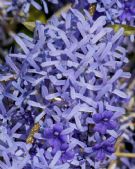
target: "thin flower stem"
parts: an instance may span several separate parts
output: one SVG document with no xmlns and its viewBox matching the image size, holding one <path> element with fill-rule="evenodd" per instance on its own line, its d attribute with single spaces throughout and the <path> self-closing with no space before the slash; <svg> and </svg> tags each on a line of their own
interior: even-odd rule
<svg viewBox="0 0 135 169">
<path fill-rule="evenodd" d="M 126 117 L 125 118 L 126 120 L 130 118 L 135 118 L 135 113 L 134 115 L 135 112 L 130 112 L 130 114 Z"/>
<path fill-rule="evenodd" d="M 117 161 L 115 160 L 111 162 L 108 168 L 109 169 L 115 169 L 117 164 Z"/>
<path fill-rule="evenodd" d="M 117 152 L 114 154 L 118 157 L 122 157 L 131 158 L 135 158 L 135 153 L 125 153 Z"/>
</svg>

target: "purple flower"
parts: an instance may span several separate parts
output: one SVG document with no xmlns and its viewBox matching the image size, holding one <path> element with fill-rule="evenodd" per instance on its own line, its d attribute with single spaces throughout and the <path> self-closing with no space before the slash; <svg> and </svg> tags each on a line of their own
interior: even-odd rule
<svg viewBox="0 0 135 169">
<path fill-rule="evenodd" d="M 135 16 L 135 4 L 134 0 L 132 0 L 128 1 L 124 0 L 120 3 L 122 4 L 121 11 L 122 9 L 122 13 L 119 18 L 120 18 L 121 21 L 128 21 L 132 20 Z"/>
<path fill-rule="evenodd" d="M 118 129 L 117 128 L 117 123 L 116 121 L 112 119 L 113 115 L 113 113 L 108 111 L 104 111 L 103 113 L 98 113 L 93 115 L 93 119 L 95 123 L 95 125 L 94 130 L 104 135 L 107 131 L 108 130 Z"/>
<path fill-rule="evenodd" d="M 102 161 L 104 160 L 106 155 L 112 155 L 110 154 L 114 153 L 114 147 L 116 140 L 115 138 L 111 137 L 110 138 L 106 139 L 108 140 L 102 141 L 101 142 L 96 144 L 93 148 L 93 150 L 96 155 L 96 159 Z"/>
<path fill-rule="evenodd" d="M 73 159 L 73 164 L 69 162 L 69 168 L 81 166 L 78 155 L 82 157 L 82 161 L 87 161 L 89 151 L 90 154 L 91 145 L 93 144 L 95 131 L 92 130 L 89 137 L 88 128 L 88 124 L 93 127 L 93 123 L 90 112 L 95 114 L 98 108 L 98 104 L 102 105 L 100 109 L 104 106 L 104 111 L 116 113 L 119 117 L 124 111 L 124 109 L 120 107 L 120 103 L 127 97 L 119 82 L 119 78 L 129 78 L 130 74 L 123 71 L 122 67 L 128 62 L 125 49 L 121 45 L 123 38 L 123 29 L 120 29 L 116 34 L 112 28 L 105 27 L 106 23 L 106 17 L 102 16 L 95 21 L 93 20 L 88 11 L 80 12 L 76 9 L 72 9 L 58 18 L 53 18 L 45 25 L 38 22 L 37 21 L 33 39 L 23 34 L 14 37 L 20 48 L 15 53 L 9 54 L 6 59 L 6 63 L 10 69 L 1 76 L 2 82 L 0 86 L 1 97 L 0 102 L 0 114 L 9 116 L 11 125 L 13 125 L 18 119 L 23 119 L 21 122 L 26 124 L 26 131 L 21 131 L 27 135 L 28 135 L 27 131 L 32 128 L 33 123 L 29 120 L 40 122 L 42 130 L 34 135 L 34 142 L 32 146 L 33 148 L 37 148 L 35 152 L 39 152 L 38 154 L 30 155 L 32 159 L 30 162 L 32 166 L 36 167 L 33 159 L 36 159 L 41 167 L 42 162 L 45 166 L 50 165 L 55 168 L 55 164 L 61 163 L 63 165 L 67 161 Z M 105 149 L 105 144 L 108 145 L 108 141 L 104 141 L 109 137 L 105 135 L 103 140 L 95 145 L 96 153 L 99 157 L 99 149 L 104 151 L 104 156 L 108 155 L 112 151 L 108 148 Z M 103 122 L 103 125 L 107 130 L 111 125 L 112 118 L 104 115 L 102 118 L 95 118 L 99 123 Z M 80 149 L 84 151 L 83 156 L 81 156 Z M 54 121 L 61 121 L 61 123 L 54 124 Z M 40 164 L 39 154 L 43 159 Z M 44 137 L 41 135 L 44 129 Z M 27 121 L 23 120 L 28 116 Z M 45 115 L 45 119 L 41 118 Z M 42 139 L 46 141 L 42 143 Z M 89 164 L 87 168 L 91 168 Z M 108 121 L 106 122 L 106 117 Z"/>
<path fill-rule="evenodd" d="M 51 147 L 52 146 L 56 151 L 60 149 L 63 143 L 64 144 L 66 141 L 67 143 L 67 137 L 66 135 L 62 135 L 61 132 L 63 131 L 63 127 L 62 123 L 58 123 L 54 125 L 53 128 L 45 128 L 44 133 L 45 140 L 46 138 L 47 140 Z"/>
<path fill-rule="evenodd" d="M 65 163 L 66 162 L 73 159 L 75 154 L 76 153 L 72 150 L 68 150 L 69 146 L 68 144 L 63 144 L 62 146 L 61 144 L 61 149 L 63 153 L 62 154 L 61 160 Z"/>
<path fill-rule="evenodd" d="M 61 159 L 63 162 L 67 162 L 65 161 L 73 159 L 74 155 L 74 152 L 72 150 L 68 150 L 69 147 L 67 135 L 62 134 L 63 128 L 63 124 L 61 123 L 56 123 L 58 124 L 53 124 L 55 125 L 51 128 L 45 128 L 44 131 L 44 136 L 46 140 L 52 148 L 52 155 L 55 155 L 58 150 L 61 150 L 63 152 L 62 155 Z"/>
<path fill-rule="evenodd" d="M 114 0 L 93 0 L 88 2 L 90 3 L 88 4 L 92 3 L 96 3 L 96 13 L 95 11 L 96 17 L 103 15 L 106 16 L 107 23 L 123 23 L 125 24 L 134 26 L 135 10 L 135 5 L 134 0 L 116 0 L 118 1 Z"/>
<path fill-rule="evenodd" d="M 75 8 L 80 9 L 89 9 L 89 4 L 91 3 L 87 1 L 89 0 L 69 0 L 73 3 L 74 3 Z"/>
<path fill-rule="evenodd" d="M 38 2 L 31 0 L 12 0 L 5 2 L 5 7 L 7 8 L 7 12 L 11 12 L 14 16 L 18 18 L 21 12 L 21 16 L 23 14 L 25 16 L 27 16 L 29 12 L 31 6 L 35 7 L 38 10 L 42 10 L 40 9 L 44 8 L 45 13 L 48 13 L 48 8 L 46 0 L 41 0 Z M 51 0 L 48 2 L 54 3 L 52 4 L 57 4 L 58 2 L 58 0 Z"/>
</svg>

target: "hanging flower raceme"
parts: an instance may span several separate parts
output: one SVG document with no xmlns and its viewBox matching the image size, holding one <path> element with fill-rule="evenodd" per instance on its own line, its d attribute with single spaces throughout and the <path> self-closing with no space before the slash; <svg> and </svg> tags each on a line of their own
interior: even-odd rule
<svg viewBox="0 0 135 169">
<path fill-rule="evenodd" d="M 6 72 L 1 73 L 1 77 L 0 90 L 1 94 L 0 105 L 0 113 L 6 118 L 10 119 L 9 128 L 13 127 L 16 123 L 16 119 L 20 123 L 18 139 L 22 141 L 27 139 L 29 144 L 33 146 L 29 150 L 30 159 L 26 166 L 45 168 L 76 168 L 81 165 L 84 168 L 96 167 L 100 168 L 100 164 L 95 159 L 104 160 L 111 156 L 114 151 L 114 147 L 116 140 L 120 133 L 118 124 L 120 116 L 124 113 L 124 109 L 120 106 L 122 101 L 126 100 L 127 96 L 120 81 L 121 78 L 130 78 L 130 73 L 122 71 L 123 66 L 129 61 L 126 57 L 126 51 L 121 45 L 123 38 L 123 28 L 116 33 L 111 28 L 105 27 L 106 23 L 106 17 L 102 16 L 94 21 L 87 10 L 82 13 L 75 9 L 72 9 L 66 13 L 63 13 L 59 19 L 53 17 L 46 26 L 37 22 L 33 39 L 23 34 L 14 35 L 14 38 L 20 47 L 15 53 L 11 53 L 6 57 L 6 61 L 8 68 Z M 103 150 L 102 157 L 98 154 Z M 110 143 L 111 147 L 106 148 Z M 99 140 L 95 135 L 99 135 Z M 25 130 L 23 127 L 25 123 Z"/>
</svg>

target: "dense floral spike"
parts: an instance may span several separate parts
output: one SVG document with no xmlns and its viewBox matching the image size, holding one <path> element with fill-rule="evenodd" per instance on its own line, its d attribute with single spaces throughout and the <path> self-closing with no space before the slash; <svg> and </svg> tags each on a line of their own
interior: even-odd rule
<svg viewBox="0 0 135 169">
<path fill-rule="evenodd" d="M 9 54 L 6 58 L 6 62 L 8 67 L 6 72 L 1 73 L 1 77 L 0 90 L 1 94 L 0 105 L 0 114 L 7 122 L 8 128 L 13 128 L 14 142 L 16 139 L 20 142 L 27 142 L 27 139 L 35 123 L 39 123 L 40 127 L 39 132 L 34 134 L 33 144 L 25 144 L 29 152 L 30 158 L 27 162 L 26 168 L 51 168 L 55 169 L 60 168 L 68 168 L 73 169 L 79 166 L 86 168 L 95 167 L 100 168 L 99 163 L 95 159 L 105 160 L 113 153 L 114 145 L 119 134 L 119 130 L 113 126 L 118 123 L 119 117 L 124 113 L 124 109 L 120 107 L 120 103 L 128 98 L 124 91 L 123 87 L 120 82 L 120 78 L 129 78 L 130 74 L 122 70 L 123 65 L 128 62 L 126 55 L 126 51 L 121 45 L 123 38 L 123 28 L 116 33 L 110 28 L 105 27 L 106 23 L 106 17 L 102 16 L 94 21 L 87 10 L 83 14 L 76 9 L 72 9 L 66 13 L 63 13 L 59 19 L 53 17 L 46 26 L 37 22 L 33 39 L 23 34 L 15 35 L 14 38 L 21 48 L 14 53 Z M 104 131 L 97 130 L 99 124 L 104 127 Z M 100 151 L 103 151 L 102 158 L 99 158 Z M 104 148 L 111 143 L 112 148 Z M 4 162 L 8 165 L 7 160 L 3 160 L 2 166 Z M 3 143 L 0 148 L 3 153 Z M 13 156 L 7 155 L 9 159 Z M 17 126 L 16 121 L 19 123 Z"/>
</svg>

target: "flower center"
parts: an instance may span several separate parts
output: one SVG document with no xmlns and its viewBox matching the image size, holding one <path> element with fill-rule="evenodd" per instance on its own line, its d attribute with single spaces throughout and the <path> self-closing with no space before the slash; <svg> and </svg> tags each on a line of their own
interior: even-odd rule
<svg viewBox="0 0 135 169">
<path fill-rule="evenodd" d="M 54 133 L 55 136 L 58 136 L 59 134 L 56 130 Z"/>
<path fill-rule="evenodd" d="M 103 120 L 106 122 L 109 120 L 106 118 Z"/>
</svg>

